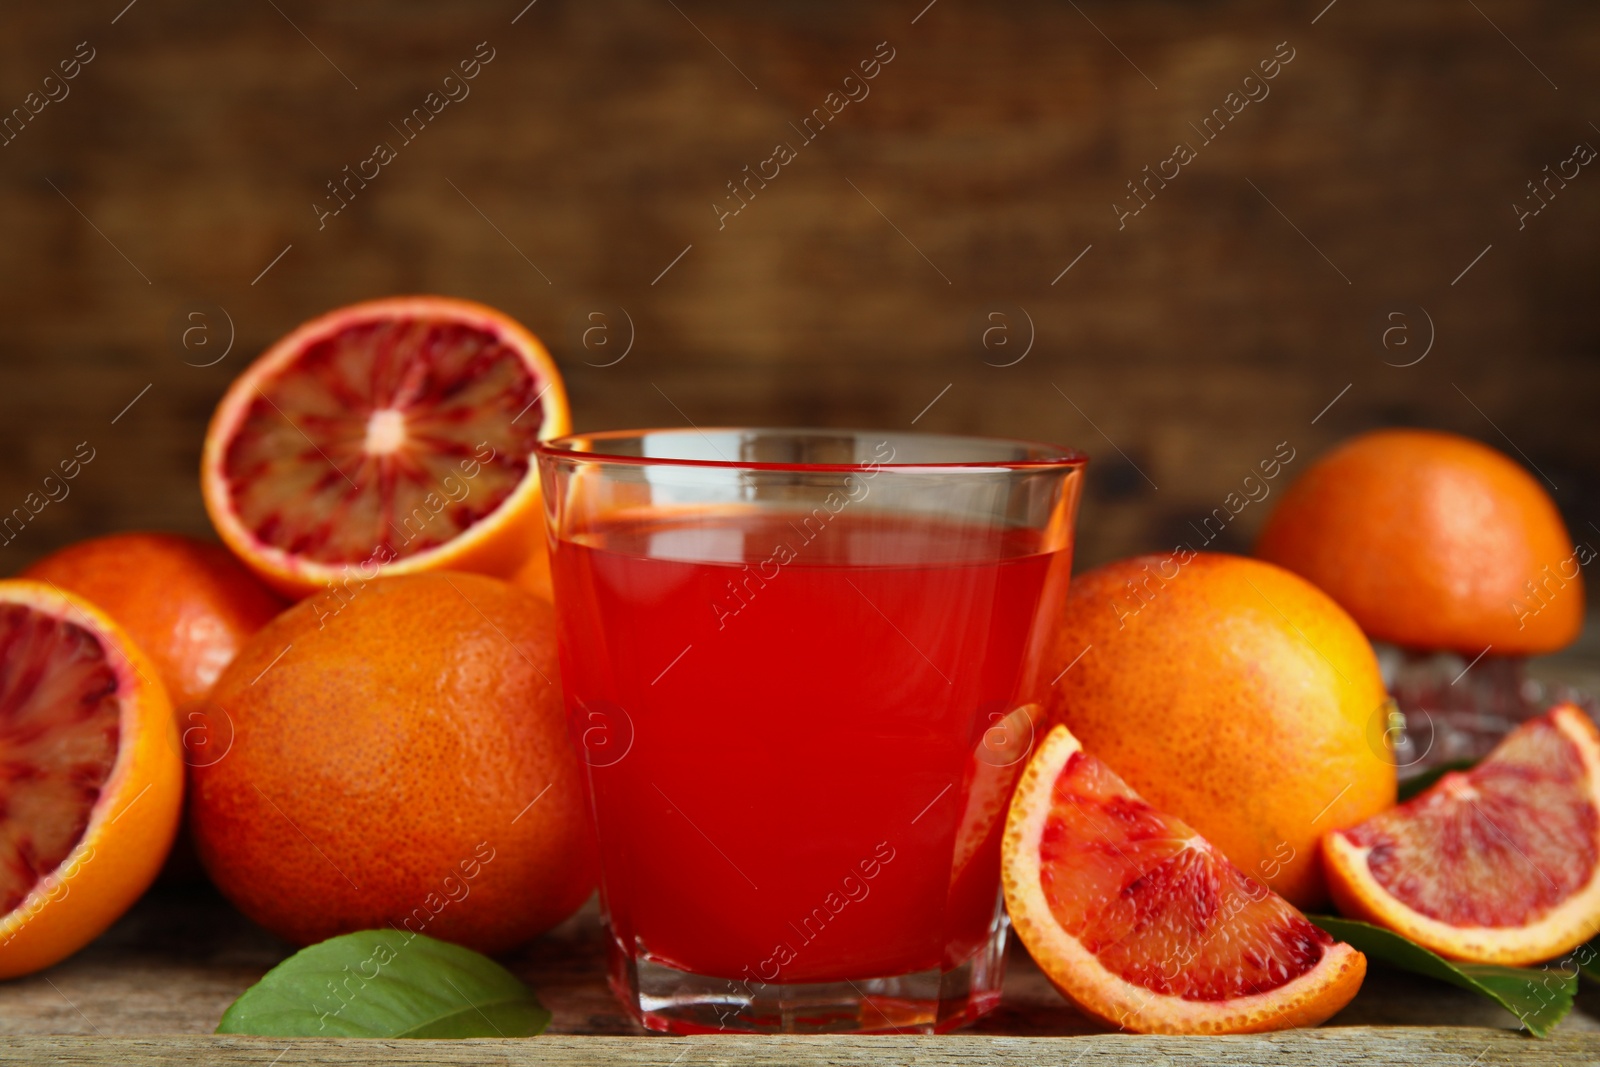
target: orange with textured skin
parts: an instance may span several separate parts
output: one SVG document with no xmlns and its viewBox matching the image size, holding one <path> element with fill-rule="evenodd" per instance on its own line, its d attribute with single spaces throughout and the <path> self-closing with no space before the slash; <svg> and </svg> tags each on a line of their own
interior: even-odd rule
<svg viewBox="0 0 1600 1067">
<path fill-rule="evenodd" d="M 1304 576 L 1337 600 L 1374 639 L 1421 649 L 1451 649 L 1472 658 L 1491 646 L 1494 655 L 1537 654 L 1561 648 L 1577 637 L 1585 611 L 1581 557 L 1545 487 L 1508 456 L 1470 439 L 1434 430 L 1380 430 L 1352 438 L 1318 460 L 1285 493 L 1265 523 L 1255 554 Z"/>
<path fill-rule="evenodd" d="M 127 910 L 154 880 L 174 839 L 183 797 L 183 769 L 171 706 L 153 662 L 111 618 L 85 599 L 31 580 L 0 580 L 0 788 L 0 979 L 31 973 L 58 962 L 94 939 Z"/>
<path fill-rule="evenodd" d="M 568 430 L 568 405 L 559 373 L 540 341 L 509 316 L 479 303 L 438 296 L 392 297 L 343 307 L 301 325 L 252 363 L 223 395 L 207 431 L 200 480 L 207 510 L 222 540 L 268 584 L 291 597 L 387 575 L 456 569 L 509 577 L 522 566 L 543 522 L 533 444 Z"/>
<path fill-rule="evenodd" d="M 1394 804 L 1397 774 L 1371 725 L 1387 701 L 1374 653 L 1358 627 L 1330 598 L 1299 577 L 1260 560 L 1188 551 L 1183 555 L 1142 557 L 1108 564 L 1073 578 L 1054 651 L 1062 667 L 1078 659 L 1051 689 L 1046 721 L 1065 723 L 1086 747 L 1157 808 L 1188 822 L 1249 875 L 1260 877 L 1295 906 L 1311 908 L 1327 900 L 1317 840 L 1325 831 L 1350 826 Z"/>
<path fill-rule="evenodd" d="M 595 859 L 581 794 L 580 763 L 567 734 L 557 665 L 553 611 L 548 603 L 504 581 L 464 573 L 440 572 L 372 580 L 330 614 L 316 597 L 290 609 L 254 636 L 211 692 L 212 714 L 232 721 L 233 746 L 224 758 L 193 768 L 191 823 L 202 862 L 217 886 L 249 917 L 288 940 L 302 945 L 354 930 L 393 925 L 493 953 L 526 941 L 572 914 L 593 888 Z"/>
<path fill-rule="evenodd" d="M 82 541 L 44 557 L 23 570 L 20 576 L 42 581 L 91 600 L 118 622 L 154 661 L 174 707 L 202 698 L 245 640 L 287 606 L 223 547 L 168 533 L 121 533 Z"/>
<path fill-rule="evenodd" d="M 1577 707 L 1568 703 L 1515 729 L 1491 754 L 1469 771 L 1448 773 L 1419 797 L 1356 826 L 1323 838 L 1331 891 L 1342 913 L 1393 929 L 1446 957 L 1484 963 L 1527 965 L 1558 957 L 1600 933 L 1600 732 Z"/>
<path fill-rule="evenodd" d="M 1245 1033 L 1316 1025 L 1344 1007 L 1358 991 L 1366 971 L 1365 956 L 1318 929 L 1284 900 L 1244 874 L 1186 824 L 1151 807 L 1095 757 L 1087 755 L 1066 727 L 1056 726 L 1030 762 L 1011 802 L 1003 842 L 1003 888 L 1010 918 L 1022 941 L 1056 988 L 1090 1014 L 1120 1028 L 1147 1033 L 1200 1034 Z"/>
</svg>

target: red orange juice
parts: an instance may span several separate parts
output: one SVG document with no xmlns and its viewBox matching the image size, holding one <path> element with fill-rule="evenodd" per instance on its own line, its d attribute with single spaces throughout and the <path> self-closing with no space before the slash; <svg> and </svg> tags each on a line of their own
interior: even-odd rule
<svg viewBox="0 0 1600 1067">
<path fill-rule="evenodd" d="M 1027 715 L 1006 716 L 1036 692 L 1043 665 L 1031 639 L 1037 616 L 1066 585 L 1070 551 L 1042 551 L 1032 530 L 861 514 L 762 509 L 651 516 L 601 525 L 556 548 L 553 580 L 563 611 L 562 671 L 574 731 L 589 758 L 593 804 L 603 852 L 604 902 L 614 934 L 630 951 L 680 970 L 747 983 L 814 983 L 954 968 L 980 950 L 996 920 L 999 834 L 1006 800 L 1026 750 Z"/>
<path fill-rule="evenodd" d="M 1066 587 L 1084 456 L 1053 445 L 910 432 L 696 428 L 573 435 L 538 446 L 551 556 L 565 699 L 598 835 L 612 987 L 628 1012 L 646 1027 L 677 1032 L 738 1031 L 799 1033 L 950 1030 L 994 1007 L 1000 995 L 1006 928 L 998 894 L 1000 834 L 1010 794 L 1032 745 L 1032 713 L 1060 665 L 1044 662 Z"/>
</svg>

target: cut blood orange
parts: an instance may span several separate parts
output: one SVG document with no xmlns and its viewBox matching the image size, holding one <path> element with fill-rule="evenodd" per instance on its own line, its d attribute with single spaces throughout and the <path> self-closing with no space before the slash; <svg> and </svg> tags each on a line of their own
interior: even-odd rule
<svg viewBox="0 0 1600 1067">
<path fill-rule="evenodd" d="M 202 463 L 202 487 L 208 511 L 223 541 L 269 584 L 293 597 L 377 575 L 451 568 L 509 577 L 523 564 L 541 521 L 533 444 L 568 430 L 568 406 L 558 370 L 540 342 L 518 323 L 492 308 L 463 300 L 430 296 L 390 298 L 344 307 L 304 324 L 272 346 L 236 380 L 222 399 L 208 429 Z"/>
<path fill-rule="evenodd" d="M 1279 896 L 1246 875 L 1186 824 L 1151 807 L 1102 762 L 1086 753 L 1066 727 L 1057 726 L 1033 757 L 1011 801 L 1003 846 L 1003 885 L 1010 917 L 1022 941 L 1056 988 L 1087 1012 L 1119 1028 L 1148 1033 L 1245 1033 L 1317 1024 L 1344 1007 L 1358 991 L 1367 967 L 1363 954 L 1334 940 Z"/>
<path fill-rule="evenodd" d="M 1447 774 L 1418 797 L 1356 826 L 1324 836 L 1323 847 L 1330 889 L 1341 912 L 1394 930 L 1448 958 L 1519 966 L 1554 958 L 1600 933 L 1600 731 L 1577 707 L 1567 703 L 1515 729 L 1473 770 Z"/>
<path fill-rule="evenodd" d="M 0 581 L 0 979 L 32 972 L 57 962 L 98 936 L 144 892 L 159 871 L 174 837 L 182 802 L 183 770 L 172 710 L 154 665 L 110 618 L 85 600 L 30 580 Z"/>
</svg>

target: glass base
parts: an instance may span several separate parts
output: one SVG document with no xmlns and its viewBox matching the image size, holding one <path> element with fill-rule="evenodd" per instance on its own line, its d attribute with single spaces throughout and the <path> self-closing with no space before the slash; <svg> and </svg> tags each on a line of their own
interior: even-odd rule
<svg viewBox="0 0 1600 1067">
<path fill-rule="evenodd" d="M 968 960 L 951 970 L 932 969 L 902 975 L 818 983 L 770 983 L 709 977 L 679 970 L 630 952 L 613 937 L 609 945 L 609 984 L 626 1011 L 646 1029 L 674 1034 L 743 1033 L 782 1034 L 925 1034 L 946 1032 L 967 1025 L 999 1006 L 1008 923 L 1001 913 L 986 944 Z"/>
</svg>

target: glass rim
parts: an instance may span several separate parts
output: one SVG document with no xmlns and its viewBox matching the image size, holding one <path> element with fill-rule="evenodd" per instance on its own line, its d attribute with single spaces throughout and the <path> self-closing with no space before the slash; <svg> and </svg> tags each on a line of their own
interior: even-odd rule
<svg viewBox="0 0 1600 1067">
<path fill-rule="evenodd" d="M 892 430 L 866 430 L 855 428 L 714 426 L 631 429 L 566 434 L 535 443 L 534 453 L 551 459 L 584 462 L 616 463 L 644 467 L 681 467 L 786 472 L 849 473 L 869 469 L 913 473 L 1022 471 L 1056 469 L 1082 469 L 1090 458 L 1086 452 L 1065 446 L 1018 438 Z M 577 442 L 600 442 L 642 438 L 650 434 L 705 435 L 714 433 L 739 433 L 797 437 L 812 435 L 847 435 L 929 439 L 942 438 L 958 441 L 1011 445 L 1040 455 L 1023 459 L 898 463 L 893 462 L 823 463 L 717 460 L 631 455 L 577 447 Z"/>
</svg>

